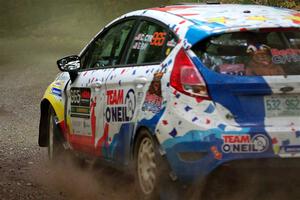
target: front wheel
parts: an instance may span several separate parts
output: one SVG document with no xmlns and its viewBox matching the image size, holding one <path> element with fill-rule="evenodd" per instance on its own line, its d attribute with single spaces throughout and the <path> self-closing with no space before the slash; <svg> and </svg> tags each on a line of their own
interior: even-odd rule
<svg viewBox="0 0 300 200">
<path fill-rule="evenodd" d="M 60 138 L 61 136 L 57 127 L 56 124 L 57 117 L 53 108 L 50 106 L 48 113 L 48 156 L 49 160 L 53 161 L 58 160 L 58 158 L 62 155 L 65 150 L 63 146 L 62 142 Z"/>
</svg>

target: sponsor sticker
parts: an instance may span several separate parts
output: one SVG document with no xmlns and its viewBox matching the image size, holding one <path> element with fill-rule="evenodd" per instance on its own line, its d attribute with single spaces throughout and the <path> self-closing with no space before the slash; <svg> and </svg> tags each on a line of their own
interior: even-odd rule
<svg viewBox="0 0 300 200">
<path fill-rule="evenodd" d="M 76 118 L 85 118 L 89 119 L 90 117 L 90 101 L 91 93 L 89 88 L 71 88 L 70 92 L 71 96 L 71 117 Z"/>
<path fill-rule="evenodd" d="M 224 74 L 233 75 L 245 75 L 245 68 L 244 64 L 224 64 L 220 66 L 220 73 Z"/>
<path fill-rule="evenodd" d="M 175 47 L 177 45 L 177 41 L 176 43 L 175 39 L 173 39 L 167 42 L 167 47 Z"/>
<path fill-rule="evenodd" d="M 54 87 L 51 89 L 51 93 L 56 96 L 61 97 L 62 97 L 62 93 L 61 89 L 55 88 Z"/>
<path fill-rule="evenodd" d="M 260 134 L 255 135 L 252 137 L 248 134 L 237 135 L 225 134 L 221 136 L 224 142 L 222 146 L 222 151 L 225 153 L 259 153 L 263 152 L 267 150 L 269 146 L 269 142 L 268 138 L 264 135 Z"/>
<path fill-rule="evenodd" d="M 154 94 L 151 94 L 147 93 L 146 96 L 145 101 L 142 108 L 143 111 L 149 111 L 154 113 L 158 113 L 161 109 L 162 103 L 162 97 L 158 96 Z"/>
<path fill-rule="evenodd" d="M 145 50 L 148 46 L 148 45 L 153 46 L 159 46 L 159 47 L 163 45 L 165 41 L 167 33 L 163 32 L 154 32 L 153 35 L 149 34 L 147 34 L 139 33 L 139 34 L 135 36 L 134 41 L 132 48 L 133 49 L 141 50 Z"/>
<path fill-rule="evenodd" d="M 286 146 L 280 146 L 280 153 L 299 153 L 300 151 L 300 145 L 290 145 Z"/>
<path fill-rule="evenodd" d="M 90 120 L 86 118 L 87 119 L 82 118 L 78 118 L 74 117 L 76 118 L 72 118 L 72 133 L 76 134 L 77 135 L 90 136 L 92 135 L 91 130 L 91 125 Z"/>
<path fill-rule="evenodd" d="M 300 61 L 300 49 L 284 49 L 286 50 L 271 49 L 272 59 L 273 63 L 276 64 L 280 64 L 295 63 Z"/>
<path fill-rule="evenodd" d="M 107 98 L 107 107 L 105 113 L 105 117 L 107 122 L 124 122 L 131 121 L 133 118 L 136 105 L 136 101 L 135 94 L 132 88 L 126 93 L 126 95 L 124 95 L 124 90 L 109 90 L 106 92 Z"/>
<path fill-rule="evenodd" d="M 134 41 L 135 41 L 132 47 L 132 49 L 143 50 L 145 50 L 148 46 L 151 41 L 152 41 L 153 35 L 140 33 L 137 36 L 136 34 Z"/>
<path fill-rule="evenodd" d="M 159 113 L 160 109 L 161 110 L 163 98 L 162 99 L 161 84 L 161 80 L 163 76 L 163 74 L 162 72 L 158 72 L 154 74 L 154 77 L 152 81 L 146 94 L 145 100 L 142 107 L 142 111 L 149 111 L 153 113 Z"/>
</svg>

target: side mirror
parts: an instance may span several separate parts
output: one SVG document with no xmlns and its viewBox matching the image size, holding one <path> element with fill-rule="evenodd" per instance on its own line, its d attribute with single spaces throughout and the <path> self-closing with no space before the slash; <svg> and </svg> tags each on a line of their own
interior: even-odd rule
<svg viewBox="0 0 300 200">
<path fill-rule="evenodd" d="M 75 55 L 71 55 L 73 56 L 68 56 L 61 59 L 57 60 L 57 65 L 60 70 L 64 72 L 66 71 L 75 70 L 79 69 L 80 67 L 80 60 L 79 56 Z"/>
<path fill-rule="evenodd" d="M 75 55 L 71 55 L 73 56 L 68 56 L 61 59 L 57 60 L 57 65 L 60 70 L 64 72 L 68 72 L 70 76 L 71 81 L 74 82 L 78 75 L 78 71 L 80 67 L 80 60 L 79 56 Z"/>
</svg>

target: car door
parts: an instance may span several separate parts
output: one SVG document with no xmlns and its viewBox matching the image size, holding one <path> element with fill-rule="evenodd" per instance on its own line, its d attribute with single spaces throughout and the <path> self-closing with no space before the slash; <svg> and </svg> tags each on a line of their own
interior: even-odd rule
<svg viewBox="0 0 300 200">
<path fill-rule="evenodd" d="M 115 67 L 113 71 L 109 76 L 106 83 L 107 90 L 106 92 L 105 117 L 104 121 L 107 132 L 107 144 L 102 143 L 102 149 L 106 154 L 106 158 L 121 163 L 126 163 L 130 155 L 130 146 L 132 138 L 137 122 L 137 116 L 141 114 L 141 110 L 145 111 L 149 111 L 149 116 L 153 116 L 159 112 L 162 105 L 162 98 L 160 81 L 164 73 L 161 63 L 170 52 L 172 48 L 176 45 L 175 38 L 164 26 L 156 22 L 147 20 L 141 20 L 134 35 L 129 43 L 127 53 L 124 59 L 124 64 L 119 66 Z M 147 100 L 146 104 L 142 103 Z M 169 46 L 166 45 L 168 42 Z"/>
<path fill-rule="evenodd" d="M 122 54 L 123 47 L 126 43 L 126 40 L 130 33 L 134 25 L 135 20 L 131 19 L 113 25 L 102 32 L 89 46 L 85 52 L 81 55 L 81 65 L 82 69 L 74 82 L 68 85 L 67 92 L 70 97 L 67 106 L 67 122 L 69 129 L 69 139 L 70 143 L 74 149 L 96 155 L 101 155 L 101 152 L 97 148 L 97 144 L 105 133 L 105 129 L 103 126 L 103 106 L 106 101 L 106 90 L 105 83 L 108 76 L 112 73 L 113 69 L 111 66 L 117 65 L 120 61 Z"/>
</svg>

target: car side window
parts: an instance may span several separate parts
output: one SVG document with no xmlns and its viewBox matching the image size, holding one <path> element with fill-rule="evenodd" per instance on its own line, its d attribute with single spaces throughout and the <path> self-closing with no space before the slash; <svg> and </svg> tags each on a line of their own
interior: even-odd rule
<svg viewBox="0 0 300 200">
<path fill-rule="evenodd" d="M 88 49 L 80 56 L 80 68 L 83 69 L 87 68 L 87 64 L 89 52 Z"/>
<path fill-rule="evenodd" d="M 165 48 L 166 39 L 168 38 L 168 31 L 164 28 L 152 22 L 142 21 L 140 24 L 138 29 L 129 48 L 129 52 L 126 61 L 127 64 L 140 64 L 153 63 L 162 61 L 165 56 L 163 52 Z"/>
<path fill-rule="evenodd" d="M 178 43 L 178 39 L 170 32 L 168 34 L 166 45 L 166 47 L 164 51 L 164 55 L 166 58 Z"/>
<path fill-rule="evenodd" d="M 109 29 L 103 36 L 101 36 L 95 40 L 91 46 L 90 51 L 88 58 L 86 62 L 87 68 L 97 68 L 102 67 L 113 66 L 119 64 L 122 55 L 122 51 L 125 46 L 128 39 L 130 33 L 134 25 L 135 20 L 128 20 L 128 21 L 118 24 Z"/>
</svg>

